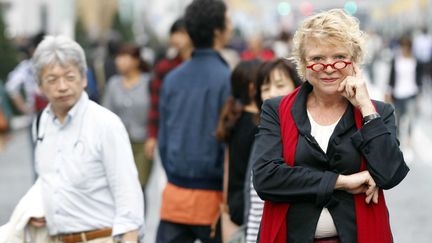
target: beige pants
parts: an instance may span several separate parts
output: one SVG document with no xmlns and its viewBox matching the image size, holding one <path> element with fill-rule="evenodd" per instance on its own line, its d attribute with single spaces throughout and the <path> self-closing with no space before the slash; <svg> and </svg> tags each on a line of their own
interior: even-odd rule
<svg viewBox="0 0 432 243">
<path fill-rule="evenodd" d="M 81 243 L 113 243 L 115 242 L 112 236 L 108 237 L 100 238 L 96 239 L 87 241 L 78 242 Z M 63 241 L 59 240 L 58 237 L 51 237 L 51 241 L 46 243 L 63 243 Z"/>
</svg>

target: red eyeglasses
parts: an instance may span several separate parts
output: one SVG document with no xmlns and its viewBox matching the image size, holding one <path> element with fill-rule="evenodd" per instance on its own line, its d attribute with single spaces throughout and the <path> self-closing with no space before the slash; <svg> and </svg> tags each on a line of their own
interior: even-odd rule
<svg viewBox="0 0 432 243">
<path fill-rule="evenodd" d="M 308 66 L 305 67 L 312 70 L 312 71 L 319 72 L 324 70 L 329 66 L 333 68 L 334 69 L 338 70 L 343 69 L 347 66 L 351 64 L 352 64 L 352 62 L 338 61 L 337 61 L 332 64 L 328 64 L 318 63 L 312 64 Z"/>
</svg>

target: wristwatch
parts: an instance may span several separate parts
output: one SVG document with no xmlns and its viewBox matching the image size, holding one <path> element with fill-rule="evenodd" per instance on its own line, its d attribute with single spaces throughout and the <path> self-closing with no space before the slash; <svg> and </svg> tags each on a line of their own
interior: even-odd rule
<svg viewBox="0 0 432 243">
<path fill-rule="evenodd" d="M 380 118 L 380 117 L 379 113 L 374 113 L 363 117 L 362 122 L 363 126 L 367 124 L 373 120 L 379 118 Z"/>
</svg>

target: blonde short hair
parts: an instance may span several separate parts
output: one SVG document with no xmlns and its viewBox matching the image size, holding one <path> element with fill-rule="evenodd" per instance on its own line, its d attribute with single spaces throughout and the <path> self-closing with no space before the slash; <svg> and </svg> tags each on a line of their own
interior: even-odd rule
<svg viewBox="0 0 432 243">
<path fill-rule="evenodd" d="M 301 78 L 305 81 L 306 65 L 305 52 L 308 40 L 318 40 L 325 43 L 345 46 L 349 50 L 352 57 L 352 61 L 356 63 L 361 63 L 363 59 L 365 37 L 364 33 L 360 30 L 358 19 L 345 13 L 342 9 L 332 9 L 309 17 L 305 19 L 293 37 L 293 48 L 291 60 L 296 64 L 298 73 Z"/>
</svg>

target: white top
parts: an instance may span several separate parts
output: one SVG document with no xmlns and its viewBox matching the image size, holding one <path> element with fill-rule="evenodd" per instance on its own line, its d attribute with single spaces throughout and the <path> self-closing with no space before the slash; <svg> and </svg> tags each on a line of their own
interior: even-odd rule
<svg viewBox="0 0 432 243">
<path fill-rule="evenodd" d="M 41 180 L 42 195 L 49 235 L 88 231 L 108 227 L 113 227 L 113 235 L 122 234 L 129 231 L 139 229 L 144 223 L 144 211 L 143 195 L 141 190 L 128 136 L 124 126 L 115 114 L 90 100 L 84 91 L 80 99 L 69 112 L 62 125 L 54 115 L 50 105 L 43 111 L 40 121 L 35 153 L 36 169 Z"/>
<path fill-rule="evenodd" d="M 19 95 L 22 87 L 25 94 L 25 102 L 29 107 L 33 108 L 35 100 L 35 94 L 38 94 L 40 92 L 38 86 L 36 78 L 33 71 L 32 62 L 29 60 L 24 60 L 19 63 L 15 69 L 8 74 L 7 81 L 5 85 L 5 88 L 8 94 L 12 96 Z"/>
<path fill-rule="evenodd" d="M 424 63 L 431 61 L 432 47 L 432 38 L 430 35 L 421 33 L 417 35 L 414 39 L 413 44 L 413 52 L 417 59 Z"/>
<path fill-rule="evenodd" d="M 324 152 L 326 153 L 328 145 L 329 140 L 339 120 L 334 123 L 330 125 L 325 125 L 327 126 L 320 125 L 314 121 L 309 111 L 307 113 L 310 121 L 311 127 L 311 134 L 315 139 Z M 338 235 L 337 230 L 331 215 L 327 208 L 323 208 L 320 217 L 318 221 L 316 230 L 315 234 L 315 238 L 322 238 L 336 236 Z"/>
<path fill-rule="evenodd" d="M 408 98 L 412 96 L 417 94 L 419 91 L 416 81 L 416 60 L 413 58 L 407 58 L 400 55 L 395 58 L 395 85 L 393 94 L 397 98 L 401 99 Z"/>
</svg>

